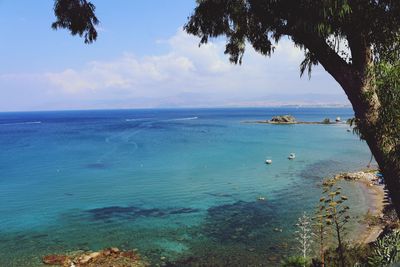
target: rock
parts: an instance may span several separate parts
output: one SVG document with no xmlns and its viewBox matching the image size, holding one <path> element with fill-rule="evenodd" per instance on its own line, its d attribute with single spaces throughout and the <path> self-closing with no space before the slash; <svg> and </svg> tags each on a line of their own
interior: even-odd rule
<svg viewBox="0 0 400 267">
<path fill-rule="evenodd" d="M 70 262 L 70 259 L 65 255 L 47 255 L 42 258 L 42 260 L 44 264 L 53 265 L 65 265 Z"/>
<path fill-rule="evenodd" d="M 98 257 L 102 254 L 99 252 L 92 252 L 94 253 L 90 253 L 89 256 L 93 259 Z"/>
<path fill-rule="evenodd" d="M 81 252 L 78 254 L 74 254 L 74 256 L 55 255 L 51 255 L 43 257 L 43 262 L 46 264 L 50 264 L 54 266 L 59 266 L 72 267 L 79 266 L 83 267 L 85 266 L 89 267 L 93 266 L 100 267 L 107 267 L 111 266 L 118 267 L 128 267 L 126 266 L 145 267 L 150 266 L 147 262 L 141 259 L 139 254 L 133 251 L 122 251 L 117 248 L 109 248 L 97 252 L 93 252 L 89 253 Z"/>
<path fill-rule="evenodd" d="M 138 255 L 134 253 L 136 252 L 133 251 L 125 251 L 119 254 L 121 255 L 121 256 L 135 260 L 136 259 L 138 259 Z"/>
<path fill-rule="evenodd" d="M 271 122 L 280 123 L 296 123 L 296 119 L 293 116 L 289 115 L 282 115 L 280 116 L 276 116 L 272 117 Z"/>
<path fill-rule="evenodd" d="M 80 264 L 85 264 L 93 260 L 102 255 L 102 253 L 98 252 L 93 252 L 87 255 L 82 255 L 78 260 Z M 104 253 L 103 254 L 104 256 Z"/>
<path fill-rule="evenodd" d="M 85 264 L 89 262 L 89 261 L 93 259 L 88 255 L 84 255 L 79 258 L 79 263 L 81 264 Z"/>
<path fill-rule="evenodd" d="M 112 252 L 108 249 L 107 249 L 103 251 L 103 255 L 105 256 L 109 256 L 111 253 Z"/>
<path fill-rule="evenodd" d="M 110 248 L 110 251 L 113 253 L 118 253 L 121 251 L 117 248 L 115 247 L 111 247 L 113 248 Z"/>
<path fill-rule="evenodd" d="M 377 179 L 376 175 L 375 173 L 359 171 L 360 172 L 344 173 L 340 174 L 335 176 L 334 179 L 337 180 L 343 179 L 346 180 L 356 180 L 365 179 L 371 181 L 373 181 Z"/>
</svg>

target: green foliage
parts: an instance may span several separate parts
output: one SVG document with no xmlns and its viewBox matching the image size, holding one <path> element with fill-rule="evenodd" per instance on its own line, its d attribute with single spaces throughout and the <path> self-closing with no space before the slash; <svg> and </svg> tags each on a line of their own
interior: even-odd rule
<svg viewBox="0 0 400 267">
<path fill-rule="evenodd" d="M 345 243 L 343 247 L 343 255 L 345 259 L 346 267 L 349 266 L 355 267 L 358 266 L 369 266 L 367 260 L 370 253 L 370 249 L 368 245 L 357 244 L 353 244 Z M 332 248 L 327 249 L 325 259 L 325 266 L 334 267 L 340 266 L 340 256 L 339 252 L 336 248 L 330 247 Z"/>
<path fill-rule="evenodd" d="M 306 259 L 300 256 L 294 256 L 290 257 L 283 262 L 281 266 L 284 267 L 300 267 L 309 266 L 310 264 L 310 263 L 309 259 Z"/>
<path fill-rule="evenodd" d="M 225 53 L 229 54 L 231 62 L 241 63 L 246 43 L 251 44 L 255 50 L 264 55 L 269 55 L 273 52 L 275 47 L 272 43 L 277 43 L 284 36 L 289 36 L 299 48 L 303 48 L 306 56 L 300 66 L 301 74 L 307 70 L 310 76 L 312 66 L 318 64 L 326 54 L 320 53 L 319 49 L 323 49 L 325 43 L 330 49 L 330 53 L 335 53 L 348 62 L 352 62 L 354 58 L 342 44 L 355 47 L 356 36 L 363 36 L 367 46 L 373 47 L 377 54 L 381 54 L 393 46 L 394 34 L 399 32 L 400 18 L 400 5 L 398 1 L 382 0 L 378 1 L 370 0 L 363 1 L 333 0 L 318 1 L 310 0 L 268 0 L 264 1 L 246 0 L 199 0 L 193 13 L 185 26 L 185 30 L 189 33 L 200 37 L 200 43 L 207 43 L 209 39 L 219 36 L 225 36 L 227 40 Z"/>
<path fill-rule="evenodd" d="M 324 124 L 330 124 L 331 122 L 329 118 L 325 118 L 322 122 Z"/>
<path fill-rule="evenodd" d="M 368 259 L 369 266 L 377 266 L 375 267 L 387 266 L 393 263 L 400 261 L 400 231 L 395 231 L 379 239 L 374 243 L 373 247 L 373 251 L 371 255 Z"/>
<path fill-rule="evenodd" d="M 52 28 L 55 29 L 64 28 L 70 30 L 71 34 L 74 35 L 84 36 L 85 43 L 91 43 L 96 40 L 97 36 L 97 32 L 95 27 L 99 22 L 95 14 L 95 6 L 90 2 L 86 0 L 56 0 L 54 6 L 54 10 L 57 20 L 52 24 Z"/>
<path fill-rule="evenodd" d="M 337 249 L 339 253 L 340 265 L 343 267 L 345 266 L 344 247 L 344 236 L 346 233 L 346 225 L 351 217 L 348 214 L 349 207 L 344 203 L 349 199 L 345 196 L 341 195 L 341 187 L 337 186 L 335 180 L 329 180 L 324 183 L 324 191 L 323 191 L 326 196 L 321 198 L 320 202 L 324 204 L 325 210 L 325 214 L 324 216 L 326 224 L 332 226 L 333 234 L 334 232 L 337 239 L 338 244 Z"/>
<path fill-rule="evenodd" d="M 382 146 L 386 148 L 386 156 L 388 161 L 398 160 L 400 155 L 400 78 L 400 56 L 398 55 L 397 61 L 391 62 L 396 55 L 391 55 L 390 59 L 386 60 L 384 58 L 375 64 L 374 68 L 376 79 L 375 81 L 377 89 L 377 93 L 381 104 L 379 111 L 379 121 L 376 127 L 379 132 Z M 399 166 L 399 162 L 394 162 L 395 165 Z M 394 51 L 393 54 L 398 54 L 398 51 Z"/>
<path fill-rule="evenodd" d="M 319 250 L 319 261 L 322 263 L 326 262 L 325 261 L 325 254 L 326 248 L 330 238 L 331 233 L 330 229 L 327 225 L 326 223 L 326 219 L 328 215 L 326 209 L 326 201 L 325 203 L 326 198 L 325 197 L 321 197 L 319 203 L 316 213 L 316 215 L 313 219 L 314 225 L 313 223 L 315 236 L 317 238 L 317 242 Z"/>
<path fill-rule="evenodd" d="M 303 75 L 306 69 L 308 74 L 309 79 L 311 78 L 312 68 L 313 66 L 318 65 L 318 60 L 315 54 L 311 53 L 309 50 L 305 50 L 304 60 L 301 62 L 300 67 L 300 76 L 304 76 Z"/>
</svg>

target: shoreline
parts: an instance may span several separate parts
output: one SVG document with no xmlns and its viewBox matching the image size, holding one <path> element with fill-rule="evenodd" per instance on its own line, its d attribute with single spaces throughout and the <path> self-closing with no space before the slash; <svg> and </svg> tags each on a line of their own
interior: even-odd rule
<svg viewBox="0 0 400 267">
<path fill-rule="evenodd" d="M 42 262 L 46 264 L 61 265 L 67 262 L 82 263 L 83 267 L 87 263 L 98 263 L 98 266 L 105 266 L 99 264 L 105 262 L 115 264 L 120 261 L 124 263 L 137 264 L 131 266 L 136 266 L 141 267 L 150 266 L 146 261 L 142 259 L 136 250 L 130 251 L 121 251 L 117 248 L 110 248 L 97 251 L 85 251 L 75 255 L 65 254 L 51 254 L 42 257 Z M 370 169 L 357 172 L 340 173 L 331 178 L 339 182 L 344 181 L 355 185 L 361 187 L 362 195 L 368 210 L 368 216 L 378 218 L 382 218 L 383 214 L 385 195 L 384 187 L 374 183 L 375 174 L 376 170 Z M 353 244 L 367 244 L 375 241 L 383 231 L 384 225 L 381 223 L 370 225 L 370 221 L 364 216 L 363 220 L 357 221 L 354 225 L 354 230 L 351 230 L 348 241 Z M 118 266 L 127 266 L 125 265 L 115 265 Z M 166 257 L 162 257 L 164 261 Z"/>
<path fill-rule="evenodd" d="M 373 216 L 377 218 L 382 218 L 385 205 L 384 203 L 385 197 L 385 191 L 383 185 L 378 185 L 371 183 L 371 181 L 365 178 L 358 180 L 357 182 L 361 187 L 365 195 L 368 202 L 367 204 L 368 208 L 368 215 Z M 378 224 L 370 225 L 368 221 L 361 222 L 361 229 L 360 233 L 358 237 L 355 241 L 356 243 L 367 244 L 375 241 L 383 231 L 384 227 L 382 224 Z"/>
<path fill-rule="evenodd" d="M 364 197 L 366 201 L 367 211 L 362 220 L 357 223 L 356 226 L 354 238 L 349 239 L 351 242 L 357 244 L 367 244 L 375 241 L 384 230 L 384 224 L 380 223 L 372 223 L 371 219 L 374 221 L 382 219 L 384 215 L 386 193 L 383 185 L 376 184 L 374 173 L 378 170 L 370 169 L 355 172 L 342 173 L 335 176 L 334 179 L 341 180 L 345 180 L 354 183 L 361 188 Z"/>
</svg>

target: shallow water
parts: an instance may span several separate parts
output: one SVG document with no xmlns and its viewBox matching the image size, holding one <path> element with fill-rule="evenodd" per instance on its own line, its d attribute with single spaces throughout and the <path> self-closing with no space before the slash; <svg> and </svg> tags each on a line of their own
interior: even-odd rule
<svg viewBox="0 0 400 267">
<path fill-rule="evenodd" d="M 312 212 L 320 196 L 320 183 L 323 177 L 342 171 L 356 170 L 367 165 L 370 155 L 367 146 L 354 135 L 346 131 L 347 125 L 275 125 L 242 123 L 241 121 L 267 119 L 276 114 L 291 114 L 301 121 L 322 121 L 325 117 L 346 119 L 353 116 L 351 109 L 316 109 L 294 108 L 242 109 L 195 109 L 87 111 L 12 113 L 0 113 L 0 266 L 34 266 L 40 264 L 40 257 L 45 254 L 80 250 L 93 250 L 113 246 L 129 249 L 136 248 L 156 264 L 163 255 L 170 261 L 180 261 L 182 266 L 195 262 L 211 265 L 274 265 L 284 255 L 293 254 L 293 224 L 303 211 Z M 366 211 L 361 190 L 353 186 L 348 188 L 354 216 L 360 216 Z M 295 151 L 297 158 L 292 161 L 287 160 L 287 155 Z M 274 161 L 272 165 L 263 164 L 268 157 Z M 261 195 L 267 201 L 257 201 Z M 282 232 L 273 229 L 281 228 Z"/>
</svg>

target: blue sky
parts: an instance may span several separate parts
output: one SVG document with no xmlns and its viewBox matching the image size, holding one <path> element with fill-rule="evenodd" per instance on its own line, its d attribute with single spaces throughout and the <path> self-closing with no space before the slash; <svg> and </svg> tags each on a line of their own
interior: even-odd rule
<svg viewBox="0 0 400 267">
<path fill-rule="evenodd" d="M 0 45 L 0 111 L 31 110 L 174 107 L 247 106 L 266 106 L 288 104 L 348 104 L 347 98 L 333 79 L 320 67 L 316 68 L 310 81 L 306 76 L 300 79 L 298 69 L 303 53 L 293 46 L 289 40 L 284 40 L 278 45 L 276 54 L 270 58 L 260 56 L 250 48 L 246 51 L 243 66 L 235 66 L 229 63 L 227 57 L 223 54 L 224 40 L 220 39 L 199 48 L 198 39 L 183 32 L 182 27 L 195 5 L 195 1 L 185 0 L 164 1 L 160 0 L 121 0 L 117 1 L 93 0 L 100 22 L 98 39 L 94 44 L 86 45 L 80 37 L 73 37 L 65 30 L 54 31 L 49 27 L 54 20 L 52 0 L 28 1 L 0 0 L 0 30 L 2 38 Z"/>
</svg>

